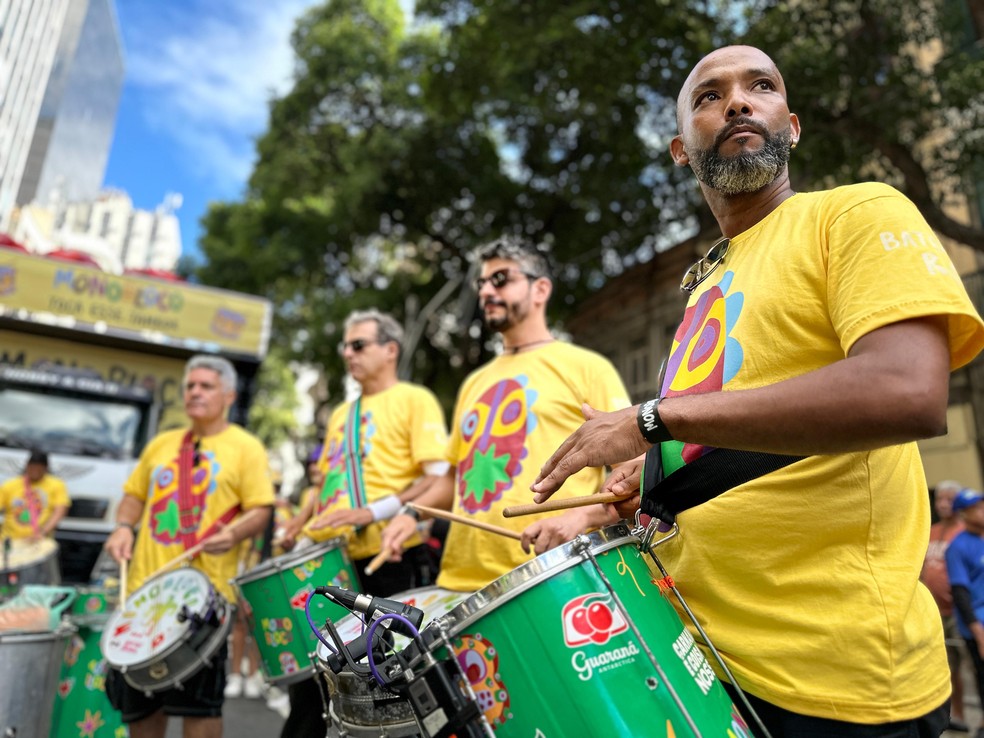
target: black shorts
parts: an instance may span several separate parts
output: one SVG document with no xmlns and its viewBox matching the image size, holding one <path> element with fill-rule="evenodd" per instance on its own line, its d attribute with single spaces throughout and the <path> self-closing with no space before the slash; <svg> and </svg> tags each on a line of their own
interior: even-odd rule
<svg viewBox="0 0 984 738">
<path fill-rule="evenodd" d="M 168 716 L 198 718 L 221 717 L 226 683 L 226 665 L 228 658 L 228 645 L 224 642 L 211 659 L 212 665 L 195 673 L 184 682 L 181 689 L 174 688 L 154 693 L 149 696 L 129 684 L 120 672 L 110 668 L 106 681 L 106 694 L 112 706 L 120 712 L 124 723 L 134 723 L 149 717 L 161 709 Z"/>
</svg>

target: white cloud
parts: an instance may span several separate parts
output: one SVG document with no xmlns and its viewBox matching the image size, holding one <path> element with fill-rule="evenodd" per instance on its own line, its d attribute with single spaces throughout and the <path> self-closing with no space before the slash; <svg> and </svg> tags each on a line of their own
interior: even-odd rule
<svg viewBox="0 0 984 738">
<path fill-rule="evenodd" d="M 137 88 L 148 128 L 178 144 L 183 166 L 216 190 L 216 197 L 234 197 L 241 191 L 255 160 L 254 139 L 267 128 L 269 99 L 288 92 L 295 63 L 289 37 L 300 14 L 322 0 L 153 0 L 118 0 L 125 48 L 128 84 Z M 399 0 L 407 16 L 413 16 L 415 0 Z"/>
<path fill-rule="evenodd" d="M 250 172 L 255 154 L 253 140 L 267 126 L 269 98 L 288 91 L 293 69 L 293 54 L 288 41 L 296 19 L 313 0 L 194 0 L 182 3 L 137 3 L 130 13 L 121 13 L 122 31 L 125 40 L 128 83 L 139 89 L 144 113 L 151 127 L 175 141 L 199 175 L 227 194 L 239 189 Z"/>
</svg>

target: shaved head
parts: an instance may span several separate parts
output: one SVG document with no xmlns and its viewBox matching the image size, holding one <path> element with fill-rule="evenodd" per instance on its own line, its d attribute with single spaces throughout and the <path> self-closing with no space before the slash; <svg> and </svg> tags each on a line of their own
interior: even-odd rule
<svg viewBox="0 0 984 738">
<path fill-rule="evenodd" d="M 687 77 L 677 98 L 677 116 L 678 130 L 682 132 L 685 111 L 691 108 L 695 94 L 715 81 L 714 70 L 719 66 L 730 66 L 740 59 L 743 63 L 754 59 L 761 67 L 763 72 L 767 72 L 776 78 L 782 95 L 787 96 L 784 82 L 776 64 L 766 53 L 755 47 L 738 45 L 719 48 L 709 53 L 696 64 Z"/>
</svg>

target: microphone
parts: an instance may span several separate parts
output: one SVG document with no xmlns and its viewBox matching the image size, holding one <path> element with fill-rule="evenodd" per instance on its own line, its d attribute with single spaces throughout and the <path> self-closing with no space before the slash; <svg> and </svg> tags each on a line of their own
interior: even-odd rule
<svg viewBox="0 0 984 738">
<path fill-rule="evenodd" d="M 380 597 L 374 597 L 331 585 L 316 588 L 317 593 L 322 594 L 337 604 L 353 612 L 358 612 L 365 615 L 367 621 L 374 620 L 385 614 L 394 614 L 402 616 L 412 623 L 413 629 L 398 619 L 394 618 L 388 619 L 388 623 L 383 624 L 396 632 L 411 638 L 416 638 L 424 616 L 423 610 L 411 606 L 399 601 Z"/>
</svg>

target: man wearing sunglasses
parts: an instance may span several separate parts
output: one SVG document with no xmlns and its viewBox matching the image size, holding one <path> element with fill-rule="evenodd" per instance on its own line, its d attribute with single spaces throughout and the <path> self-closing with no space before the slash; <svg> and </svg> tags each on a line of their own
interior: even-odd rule
<svg viewBox="0 0 984 738">
<path fill-rule="evenodd" d="M 540 460 L 580 424 L 582 403 L 598 404 L 611 410 L 629 405 L 626 389 L 611 363 L 600 355 L 553 338 L 546 323 L 546 307 L 553 288 L 546 259 L 532 244 L 506 236 L 482 247 L 476 253 L 482 269 L 474 284 L 486 325 L 502 337 L 502 354 L 468 376 L 458 393 L 447 456 L 453 468 L 418 500 L 422 504 L 450 510 L 474 520 L 522 532 L 521 545 L 475 527 L 451 522 L 437 585 L 460 592 L 478 589 L 529 560 L 533 552 L 538 554 L 569 540 L 585 530 L 618 521 L 614 511 L 603 506 L 583 507 L 560 514 L 504 518 L 502 508 L 526 501 L 526 490 L 535 476 Z M 385 531 L 383 544 L 396 557 L 416 524 L 413 509 L 397 517 Z M 564 490 L 565 497 L 596 493 L 603 481 L 603 469 L 587 469 L 578 474 Z"/>
<path fill-rule="evenodd" d="M 984 327 L 942 245 L 913 204 L 890 186 L 869 183 L 799 194 L 791 188 L 786 162 L 803 131 L 788 107 L 785 84 L 773 60 L 756 48 L 737 46 L 717 50 L 696 64 L 678 98 L 679 132 L 669 149 L 677 166 L 690 166 L 726 240 L 686 273 L 682 287 L 690 296 L 684 321 L 675 337 L 658 398 L 615 414 L 589 410 L 585 424 L 549 457 L 532 489 L 536 502 L 549 498 L 577 468 L 627 461 L 646 453 L 643 509 L 657 502 L 676 516 L 681 534 L 660 548 L 660 559 L 677 581 L 698 621 L 713 625 L 712 639 L 773 736 L 938 736 L 945 725 L 949 678 L 940 619 L 930 593 L 918 581 L 930 520 L 926 482 L 915 440 L 945 434 L 949 372 L 972 361 L 984 344 Z M 699 467 L 709 480 L 718 458 L 770 460 L 777 466 L 751 470 L 737 486 L 722 485 L 717 495 L 688 507 L 678 482 Z M 616 492 L 639 487 L 639 464 L 614 472 L 607 485 Z"/>
<path fill-rule="evenodd" d="M 419 535 L 408 536 L 402 556 L 369 574 L 366 567 L 381 550 L 381 531 L 404 503 L 416 497 L 449 467 L 444 458 L 447 436 L 444 414 L 434 394 L 425 387 L 399 380 L 397 370 L 404 334 L 403 329 L 393 316 L 374 310 L 352 312 L 346 319 L 344 337 L 338 348 L 351 377 L 361 386 L 360 397 L 335 407 L 327 424 L 323 449 L 317 464 L 324 478 L 321 489 L 310 495 L 303 511 L 285 527 L 289 541 L 298 535 L 319 542 L 345 533 L 349 537 L 348 550 L 360 581 L 354 584 L 363 592 L 385 597 L 430 583 L 430 557 Z M 281 736 L 324 738 L 320 676 L 289 686 L 291 713 L 283 727 Z"/>
</svg>

